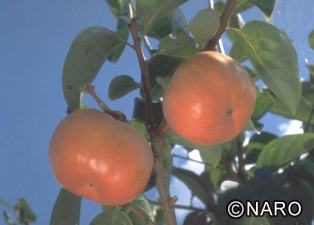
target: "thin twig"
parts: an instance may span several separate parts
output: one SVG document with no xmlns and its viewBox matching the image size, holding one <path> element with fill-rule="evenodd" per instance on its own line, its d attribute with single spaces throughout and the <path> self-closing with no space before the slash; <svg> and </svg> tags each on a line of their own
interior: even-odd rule
<svg viewBox="0 0 314 225">
<path fill-rule="evenodd" d="M 89 83 L 80 88 L 86 93 L 91 95 L 97 103 L 98 105 L 103 111 L 112 116 L 116 119 L 121 121 L 126 122 L 126 117 L 122 112 L 118 111 L 111 110 L 98 96 L 95 91 L 93 86 Z"/>
<path fill-rule="evenodd" d="M 143 39 L 144 43 L 147 49 L 152 56 L 153 53 L 153 48 L 152 48 L 150 43 L 146 35 L 143 37 Z"/>
<path fill-rule="evenodd" d="M 162 204 L 162 208 L 164 212 L 166 219 L 168 225 L 176 225 L 176 218 L 174 208 L 172 205 L 173 200 L 172 199 L 166 184 L 165 174 L 162 155 L 166 136 L 169 128 L 164 119 L 161 124 L 157 126 L 156 122 L 156 118 L 153 109 L 152 99 L 150 93 L 150 89 L 148 75 L 147 61 L 146 61 L 138 34 L 136 23 L 137 18 L 133 18 L 129 24 L 129 28 L 133 38 L 134 42 L 134 48 L 136 52 L 140 67 L 141 72 L 142 84 L 144 92 L 146 105 L 146 120 L 147 124 L 146 127 L 151 137 L 151 143 L 154 156 L 154 173 L 156 180 L 156 187 L 158 191 Z"/>
<path fill-rule="evenodd" d="M 212 165 L 204 162 L 203 161 L 199 161 L 191 158 L 188 156 L 186 157 L 175 154 L 172 154 L 173 157 L 179 158 L 187 160 L 201 164 L 206 165 L 212 167 Z"/>
<path fill-rule="evenodd" d="M 227 27 L 232 14 L 237 2 L 237 0 L 229 0 L 227 5 L 222 14 L 220 18 L 220 25 L 217 31 L 214 36 L 210 39 L 204 48 L 203 51 L 214 51 L 217 44 L 222 35 L 225 31 Z"/>
<path fill-rule="evenodd" d="M 192 206 L 180 205 L 175 205 L 174 207 L 177 209 L 193 210 L 195 210 L 204 211 L 205 209 L 200 208 Z M 158 205 L 162 205 L 162 203 L 161 202 L 149 199 L 149 201 L 151 204 Z"/>
<path fill-rule="evenodd" d="M 153 53 L 153 48 L 152 48 L 150 43 L 146 35 L 143 37 L 143 39 L 145 46 L 150 54 L 152 55 Z M 136 11 L 134 3 L 133 4 L 132 0 L 128 0 L 129 3 L 133 12 L 133 16 L 135 12 Z"/>
<path fill-rule="evenodd" d="M 241 181 L 246 182 L 247 180 L 245 168 L 245 165 L 243 155 L 243 147 L 242 143 L 239 136 L 238 138 L 237 136 L 236 141 L 237 145 L 238 159 L 238 177 L 239 177 Z"/>
<path fill-rule="evenodd" d="M 147 223 L 145 224 L 151 225 L 155 225 L 155 224 L 144 211 L 137 207 L 133 206 L 132 206 L 128 209 L 130 209 L 130 211 L 137 215 L 139 217 Z"/>
</svg>

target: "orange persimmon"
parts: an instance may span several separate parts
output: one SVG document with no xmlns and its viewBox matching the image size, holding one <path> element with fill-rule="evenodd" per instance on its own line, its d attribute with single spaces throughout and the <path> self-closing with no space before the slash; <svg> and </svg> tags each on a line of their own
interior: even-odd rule
<svg viewBox="0 0 314 225">
<path fill-rule="evenodd" d="M 102 204 L 113 206 L 122 205 L 130 202 L 143 192 L 148 182 L 151 175 L 153 164 L 153 155 L 149 144 L 142 134 L 126 123 L 116 120 L 108 114 L 95 109 L 88 108 L 75 111 L 63 119 L 59 124 L 53 134 L 50 144 L 49 155 L 52 168 L 55 177 L 62 186 L 67 190 L 77 195 L 85 197 Z"/>
<path fill-rule="evenodd" d="M 163 111 L 165 118 L 171 127 L 178 135 L 195 144 L 202 145 L 213 145 L 232 140 L 244 129 L 253 111 L 256 98 L 256 92 L 255 85 L 248 73 L 241 65 L 230 57 L 217 52 L 208 51 L 199 53 L 181 64 L 175 72 L 165 92 L 163 100 Z"/>
</svg>

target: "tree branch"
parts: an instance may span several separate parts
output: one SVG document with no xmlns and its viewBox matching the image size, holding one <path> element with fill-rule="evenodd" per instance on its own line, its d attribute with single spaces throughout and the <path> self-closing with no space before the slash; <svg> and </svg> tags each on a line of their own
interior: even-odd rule
<svg viewBox="0 0 314 225">
<path fill-rule="evenodd" d="M 137 207 L 133 206 L 132 206 L 129 208 L 131 212 L 132 212 L 142 219 L 142 220 L 146 222 L 146 224 L 151 225 L 155 225 L 155 224 L 148 216 L 144 211 Z"/>
<path fill-rule="evenodd" d="M 237 0 L 229 0 L 227 5 L 222 14 L 220 18 L 220 25 L 217 31 L 213 37 L 208 42 L 204 48 L 203 51 L 214 51 L 217 44 L 222 35 L 225 31 L 228 25 L 230 19 L 232 15 L 234 9 L 237 3 Z"/>
<path fill-rule="evenodd" d="M 180 205 L 175 205 L 174 207 L 177 209 L 193 210 L 205 211 L 205 209 L 200 208 L 192 206 Z M 154 204 L 155 205 L 162 205 L 162 203 L 161 202 L 149 199 L 148 199 L 150 203 Z"/>
<path fill-rule="evenodd" d="M 238 159 L 238 176 L 242 182 L 246 182 L 247 180 L 245 168 L 245 165 L 243 155 L 243 148 L 242 143 L 239 137 L 237 137 L 236 140 L 237 145 Z"/>
<path fill-rule="evenodd" d="M 147 124 L 146 127 L 151 137 L 151 143 L 154 156 L 154 172 L 156 179 L 156 187 L 159 193 L 160 198 L 162 202 L 162 206 L 166 219 L 168 225 L 177 225 L 176 220 L 173 202 L 166 184 L 165 174 L 162 155 L 163 155 L 163 148 L 165 141 L 166 136 L 169 128 L 164 119 L 157 127 L 156 122 L 155 114 L 153 110 L 152 97 L 151 99 L 148 73 L 147 62 L 144 55 L 141 44 L 137 29 L 136 22 L 137 18 L 133 18 L 129 24 L 129 28 L 132 35 L 134 42 L 134 48 L 136 52 L 140 67 L 141 72 L 142 84 L 144 92 L 146 105 L 146 120 Z"/>
</svg>

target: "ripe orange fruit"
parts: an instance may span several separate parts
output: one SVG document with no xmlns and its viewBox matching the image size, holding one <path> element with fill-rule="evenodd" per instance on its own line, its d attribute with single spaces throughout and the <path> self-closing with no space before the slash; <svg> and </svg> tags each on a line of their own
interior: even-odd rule
<svg viewBox="0 0 314 225">
<path fill-rule="evenodd" d="M 172 78 L 165 92 L 163 100 L 163 111 L 165 118 L 171 127 L 178 135 L 195 144 L 202 145 L 214 145 L 234 139 L 245 127 L 250 117 L 254 108 L 256 97 L 256 91 L 254 83 L 245 69 L 237 62 L 230 57 L 217 52 L 210 52 L 209 51 L 199 53 L 179 66 Z"/>
<path fill-rule="evenodd" d="M 142 134 L 126 123 L 118 121 L 108 114 L 95 109 L 88 108 L 75 111 L 63 119 L 59 124 L 53 134 L 50 144 L 49 155 L 52 168 L 55 177 L 65 189 L 77 195 L 85 197 L 105 205 L 112 206 L 122 205 L 132 201 L 144 190 L 149 180 L 152 171 L 153 163 L 153 158 L 152 151 L 149 144 Z"/>
</svg>

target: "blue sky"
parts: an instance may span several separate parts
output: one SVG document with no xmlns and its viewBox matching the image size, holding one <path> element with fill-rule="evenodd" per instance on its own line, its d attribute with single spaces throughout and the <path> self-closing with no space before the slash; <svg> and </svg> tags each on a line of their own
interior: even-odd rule
<svg viewBox="0 0 314 225">
<path fill-rule="evenodd" d="M 63 64 L 68 50 L 74 37 L 85 28 L 96 25 L 103 26 L 115 31 L 116 23 L 107 5 L 105 0 L 90 1 L 76 0 L 61 1 L 33 0 L 5 1 L 0 1 L 0 28 L 1 32 L 0 43 L 0 88 L 1 92 L 0 99 L 1 108 L 0 113 L 0 185 L 0 198 L 14 205 L 19 197 L 25 197 L 38 216 L 37 224 L 48 224 L 53 205 L 61 186 L 55 181 L 50 168 L 48 154 L 48 148 L 51 135 L 59 121 L 66 115 L 66 104 L 63 97 L 61 82 Z M 314 28 L 314 2 L 310 0 L 277 0 L 277 4 L 272 21 L 278 27 L 285 30 L 293 41 L 299 55 L 300 73 L 304 79 L 308 79 L 308 73 L 303 59 L 308 58 L 309 62 L 314 64 L 313 51 L 308 48 L 308 35 Z M 127 74 L 133 76 L 136 81 L 140 81 L 138 64 L 134 52 L 127 47 L 124 55 L 117 64 L 105 63 L 94 83 L 96 89 L 100 97 L 113 109 L 121 110 L 130 118 L 132 113 L 134 97 L 138 96 L 137 90 L 124 97 L 115 101 L 110 101 L 107 96 L 109 83 L 116 75 Z M 262 120 L 265 124 L 265 129 L 280 135 L 284 133 L 288 126 L 288 121 L 277 116 L 267 115 Z M 100 211 L 100 206 L 85 199 L 83 203 L 81 224 L 88 224 Z M 188 21 L 201 9 L 207 7 L 208 1 L 204 0 L 191 0 L 182 7 Z M 184 187 L 177 193 L 179 182 L 175 179 L 171 191 L 179 197 L 179 204 L 188 204 L 189 198 Z M 243 14 L 244 20 L 263 19 L 262 14 L 255 8 Z M 91 107 L 97 107 L 88 95 L 83 100 Z M 226 41 L 225 45 L 227 54 L 231 44 Z M 299 124 L 293 123 L 294 127 L 289 128 L 293 133 Z M 193 168 L 200 170 L 200 166 L 192 163 Z M 278 129 L 281 123 L 286 123 L 283 129 Z M 176 159 L 176 163 L 182 164 L 186 162 Z M 0 204 L 0 212 L 7 209 Z M 154 197 L 154 192 L 149 193 Z"/>
</svg>

